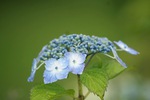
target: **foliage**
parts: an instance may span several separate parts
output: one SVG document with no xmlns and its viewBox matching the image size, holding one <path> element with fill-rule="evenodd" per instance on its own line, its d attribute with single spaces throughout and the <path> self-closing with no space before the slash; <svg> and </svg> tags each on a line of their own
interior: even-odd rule
<svg viewBox="0 0 150 100">
<path fill-rule="evenodd" d="M 55 100 L 55 99 L 60 97 L 64 95 L 68 95 L 72 97 L 73 97 L 75 92 L 73 91 L 75 90 L 69 89 L 70 90 L 65 90 L 64 88 L 59 85 L 55 83 L 51 83 L 53 84 L 45 84 L 47 85 L 44 84 L 36 86 L 31 90 L 31 95 L 30 99 L 33 100 Z"/>
<path fill-rule="evenodd" d="M 81 80 L 82 84 L 86 86 L 90 92 L 95 94 L 101 98 L 102 99 L 103 99 L 106 89 L 108 85 L 108 81 L 113 78 L 120 74 L 126 68 L 124 68 L 114 60 L 107 60 L 107 62 L 103 62 L 103 64 L 100 63 L 102 62 L 96 63 L 92 66 L 94 67 L 90 66 L 85 70 L 81 76 Z M 63 95 L 67 95 L 73 97 L 74 97 L 74 90 L 71 89 L 67 90 L 66 90 L 62 87 L 55 83 L 50 83 L 52 84 L 46 84 L 35 86 L 31 91 L 31 100 L 54 100 L 63 96 Z"/>
<path fill-rule="evenodd" d="M 116 41 L 113 42 L 108 39 L 109 38 L 103 37 L 92 36 L 80 34 L 73 34 L 69 35 L 63 35 L 58 38 L 53 40 L 48 44 L 43 47 L 37 58 L 34 58 L 30 77 L 28 79 L 29 82 L 33 82 L 34 76 L 37 70 L 44 64 L 45 66 L 45 70 L 43 75 L 44 79 L 44 83 L 48 85 L 40 85 L 32 89 L 31 94 L 31 100 L 53 100 L 60 97 L 64 95 L 68 95 L 72 97 L 76 100 L 83 100 L 89 95 L 83 95 L 82 84 L 86 86 L 89 91 L 88 93 L 93 93 L 100 97 L 103 100 L 104 100 L 104 96 L 106 89 L 108 85 L 108 81 L 113 78 L 120 74 L 127 66 L 122 60 L 117 53 L 117 51 L 124 51 L 129 53 L 133 55 L 135 55 L 139 54 L 139 52 L 131 48 L 126 44 L 120 40 L 118 42 Z M 74 90 L 66 90 L 62 87 L 54 83 L 55 82 L 59 80 L 66 79 L 68 76 L 70 72 L 76 75 L 77 75 L 78 81 L 78 97 L 74 97 Z M 90 63 L 92 59 L 96 54 L 98 59 L 95 59 L 94 63 L 90 64 Z M 99 54 L 101 54 L 105 56 L 104 58 L 100 56 L 97 56 Z M 109 58 L 110 59 L 105 59 L 105 58 Z M 112 55 L 109 54 L 112 53 Z"/>
<path fill-rule="evenodd" d="M 103 98 L 104 94 L 105 91 L 108 83 L 108 77 L 106 72 L 102 69 L 96 68 L 92 68 L 94 69 L 86 70 L 81 76 L 81 82 L 88 88 L 90 92 L 92 92 L 97 95 L 101 98 Z"/>
</svg>

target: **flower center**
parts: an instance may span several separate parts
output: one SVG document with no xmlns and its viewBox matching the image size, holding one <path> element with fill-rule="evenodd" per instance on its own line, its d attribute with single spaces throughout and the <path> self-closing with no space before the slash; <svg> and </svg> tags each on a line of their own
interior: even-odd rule
<svg viewBox="0 0 150 100">
<path fill-rule="evenodd" d="M 75 60 L 72 61 L 75 65 L 76 61 Z"/>
<path fill-rule="evenodd" d="M 128 46 L 124 46 L 124 49 L 128 48 L 126 47 Z"/>
<path fill-rule="evenodd" d="M 58 67 L 56 65 L 55 70 L 58 70 Z"/>
</svg>

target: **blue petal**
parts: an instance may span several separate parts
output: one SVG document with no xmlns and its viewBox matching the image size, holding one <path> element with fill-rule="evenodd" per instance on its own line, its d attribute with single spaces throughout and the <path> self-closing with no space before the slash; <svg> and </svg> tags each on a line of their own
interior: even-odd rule
<svg viewBox="0 0 150 100">
<path fill-rule="evenodd" d="M 118 57 L 120 56 L 116 56 L 116 60 L 124 67 L 127 68 L 127 65 Z"/>
<path fill-rule="evenodd" d="M 86 56 L 88 55 L 80 53 L 79 54 L 78 56 L 80 57 L 80 63 L 84 63 L 85 59 L 86 61 Z"/>
<path fill-rule="evenodd" d="M 46 70 L 44 72 L 44 76 L 43 74 L 44 80 L 44 82 L 45 84 L 54 82 L 61 79 L 67 78 L 68 75 L 70 71 L 68 67 L 68 60 L 67 59 L 63 57 L 64 58 L 61 58 L 57 60 L 52 58 L 46 61 L 45 62 L 45 66 Z M 56 65 L 58 69 L 54 69 L 56 68 Z"/>
<path fill-rule="evenodd" d="M 78 53 L 71 52 L 67 52 L 66 54 L 65 52 L 65 57 L 68 59 L 69 63 L 68 68 L 69 66 L 69 68 L 73 74 L 82 74 L 83 71 L 85 66 L 84 62 L 86 58 L 86 54 Z M 74 60 L 75 62 L 76 63 L 73 62 Z"/>
<path fill-rule="evenodd" d="M 63 79 L 67 78 L 70 71 L 67 67 L 66 69 L 63 70 L 57 74 L 56 75 L 57 79 L 60 79 L 58 80 Z"/>
<path fill-rule="evenodd" d="M 56 59 L 52 58 L 46 61 L 45 62 L 45 66 L 46 70 L 49 70 L 50 71 L 52 66 L 53 66 L 55 61 L 58 61 Z"/>
<path fill-rule="evenodd" d="M 86 54 L 78 53 L 71 52 L 67 52 L 64 54 L 66 58 L 70 61 L 73 59 L 77 60 L 78 63 L 81 64 L 85 61 L 86 57 Z"/>
<path fill-rule="evenodd" d="M 71 55 L 71 53 L 69 52 L 67 52 L 63 55 L 66 57 L 70 57 Z"/>
<path fill-rule="evenodd" d="M 128 53 L 135 55 L 139 54 L 140 53 L 135 50 L 129 47 L 125 49 Z"/>
<path fill-rule="evenodd" d="M 55 75 L 54 75 L 49 71 L 45 70 L 44 73 L 43 78 L 44 76 L 44 83 L 46 84 L 54 82 L 58 80 Z"/>
<path fill-rule="evenodd" d="M 123 50 L 131 54 L 136 55 L 140 53 L 135 50 L 127 46 L 124 42 L 120 41 L 116 42 L 116 41 L 113 42 L 117 45 Z"/>
<path fill-rule="evenodd" d="M 38 63 L 36 59 L 33 59 L 32 67 L 31 72 L 31 74 L 29 78 L 28 77 L 28 82 L 32 82 L 34 80 L 35 72 L 36 74 L 37 63 Z"/>
<path fill-rule="evenodd" d="M 58 59 L 58 61 L 60 65 L 61 69 L 64 69 L 68 67 L 68 59 L 65 57 Z"/>
<path fill-rule="evenodd" d="M 73 68 L 72 71 L 73 74 L 82 74 L 83 70 L 84 70 L 85 64 L 83 64 L 85 63 L 81 64 Z"/>
<path fill-rule="evenodd" d="M 111 49 L 115 58 L 123 67 L 127 68 L 126 64 L 120 59 L 116 51 L 111 47 Z"/>
</svg>

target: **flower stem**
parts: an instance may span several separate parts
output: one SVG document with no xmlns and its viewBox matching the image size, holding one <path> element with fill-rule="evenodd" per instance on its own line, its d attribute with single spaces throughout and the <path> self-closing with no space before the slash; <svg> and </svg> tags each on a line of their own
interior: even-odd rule
<svg viewBox="0 0 150 100">
<path fill-rule="evenodd" d="M 77 76 L 78 80 L 78 100 L 85 100 L 85 99 L 90 93 L 89 91 L 84 97 L 83 92 L 82 85 L 79 73 Z M 87 66 L 93 57 L 96 53 L 95 53 L 93 54 L 92 54 L 88 60 L 85 65 L 86 68 Z"/>
<path fill-rule="evenodd" d="M 90 93 L 90 91 L 89 91 L 85 94 L 84 99 L 86 99 L 87 97 Z"/>
<path fill-rule="evenodd" d="M 77 75 L 78 79 L 78 92 L 79 90 L 78 95 L 78 100 L 84 100 L 83 92 L 81 80 L 80 79 L 80 75 Z"/>
<path fill-rule="evenodd" d="M 93 57 L 96 53 L 95 53 L 93 54 L 92 54 L 88 60 L 85 65 L 85 69 Z"/>
</svg>

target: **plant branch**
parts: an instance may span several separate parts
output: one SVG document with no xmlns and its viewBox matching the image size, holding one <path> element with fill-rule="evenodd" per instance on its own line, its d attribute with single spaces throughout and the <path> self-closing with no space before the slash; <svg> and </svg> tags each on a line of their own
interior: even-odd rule
<svg viewBox="0 0 150 100">
<path fill-rule="evenodd" d="M 85 100 L 85 99 L 89 94 L 90 92 L 85 95 L 85 98 L 83 94 L 82 84 L 80 79 L 80 75 L 79 74 L 77 75 L 78 81 L 78 92 L 79 90 L 78 95 L 78 100 Z M 87 67 L 87 66 L 93 57 L 96 53 L 92 54 L 93 55 L 89 54 L 91 55 L 87 62 L 86 61 L 85 67 Z M 75 98 L 73 99 L 75 100 Z M 89 56 L 89 55 L 88 54 L 88 56 Z"/>
<path fill-rule="evenodd" d="M 80 75 L 77 75 L 78 79 L 78 90 L 79 88 L 78 92 L 79 90 L 78 96 L 78 100 L 84 100 L 83 92 L 82 85 L 80 78 Z"/>
<path fill-rule="evenodd" d="M 85 65 L 86 68 L 87 66 L 93 57 L 96 53 L 95 53 L 93 54 L 92 54 L 88 60 Z"/>
<path fill-rule="evenodd" d="M 89 91 L 85 94 L 84 99 L 86 99 L 87 97 L 90 93 L 90 91 Z"/>
</svg>

